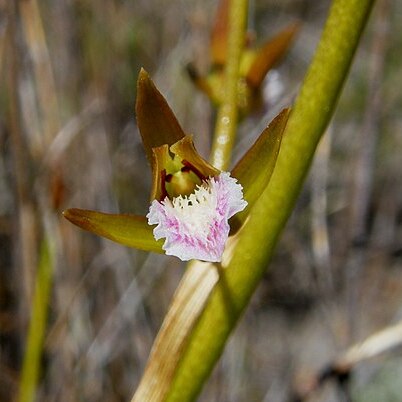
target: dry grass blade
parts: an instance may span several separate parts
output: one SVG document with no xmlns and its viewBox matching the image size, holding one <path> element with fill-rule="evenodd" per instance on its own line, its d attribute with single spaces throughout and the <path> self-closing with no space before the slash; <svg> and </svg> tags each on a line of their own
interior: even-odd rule
<svg viewBox="0 0 402 402">
<path fill-rule="evenodd" d="M 366 360 L 387 352 L 398 346 L 402 345 L 402 321 L 394 325 L 386 328 L 370 336 L 365 340 L 354 345 L 319 372 L 315 377 L 311 378 L 308 382 L 308 386 L 301 390 L 297 390 L 295 394 L 291 400 L 299 402 L 305 401 L 327 381 L 333 379 L 340 381 L 344 380 L 356 366 Z"/>
<path fill-rule="evenodd" d="M 166 396 L 179 363 L 180 352 L 185 346 L 192 328 L 195 324 L 211 291 L 218 280 L 218 269 L 214 264 L 197 261 L 193 261 L 189 266 L 183 279 L 182 284 L 177 290 L 167 315 L 156 339 L 145 372 L 134 396 L 131 402 L 162 401 Z"/>
<path fill-rule="evenodd" d="M 359 299 L 359 288 L 358 284 L 367 264 L 367 251 L 366 247 L 370 239 L 370 230 L 369 225 L 370 211 L 374 188 L 374 174 L 376 167 L 376 156 L 381 131 L 380 126 L 381 117 L 383 113 L 383 96 L 382 85 L 385 73 L 384 66 L 389 40 L 389 25 L 390 5 L 389 0 L 383 0 L 378 3 L 378 14 L 375 21 L 376 27 L 376 33 L 373 37 L 371 45 L 372 50 L 368 62 L 367 76 L 368 87 L 367 96 L 365 100 L 366 106 L 362 128 L 358 134 L 358 146 L 354 161 L 353 172 L 353 179 L 351 191 L 350 212 L 350 218 L 348 223 L 350 248 L 346 264 L 345 274 L 348 285 L 349 311 L 349 334 L 351 339 L 355 339 L 358 323 L 357 314 Z"/>
<path fill-rule="evenodd" d="M 43 132 L 41 134 L 43 141 L 41 149 L 36 150 L 42 156 L 43 152 L 52 141 L 58 130 L 60 125 L 58 118 L 59 113 L 58 108 L 58 99 L 56 91 L 49 53 L 46 43 L 46 39 L 38 4 L 36 0 L 19 1 L 20 13 L 23 27 L 27 44 L 33 64 L 33 68 L 40 112 Z"/>
<path fill-rule="evenodd" d="M 2 75 L 5 64 L 6 58 L 4 57 L 6 50 L 6 46 L 8 38 L 8 34 L 7 36 L 8 30 L 8 20 L 6 16 L 7 16 L 5 4 L 3 7 L 0 5 L 0 81 L 2 79 Z M 2 13 L 5 17 L 1 17 Z"/>
<path fill-rule="evenodd" d="M 327 210 L 328 196 L 327 192 L 329 167 L 328 167 L 331 149 L 331 135 L 332 129 L 330 126 L 321 140 L 318 147 L 312 170 L 311 200 L 312 214 L 311 220 L 312 240 L 312 250 L 317 277 L 319 283 L 324 291 L 330 292 L 333 287 L 333 281 L 331 269 L 330 240 L 327 219 Z"/>
</svg>

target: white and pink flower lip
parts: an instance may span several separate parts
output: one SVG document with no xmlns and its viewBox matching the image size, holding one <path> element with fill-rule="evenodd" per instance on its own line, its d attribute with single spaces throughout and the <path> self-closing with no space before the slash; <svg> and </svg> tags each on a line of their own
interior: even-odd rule
<svg viewBox="0 0 402 402">
<path fill-rule="evenodd" d="M 219 175 L 207 178 L 188 195 L 180 195 L 171 199 L 167 196 L 161 201 L 155 199 L 151 204 L 147 218 L 150 225 L 157 225 L 153 231 L 155 239 L 166 238 L 163 247 L 167 255 L 173 255 L 184 261 L 195 259 L 212 262 L 220 262 L 229 233 L 230 228 L 228 221 L 231 217 L 245 208 L 248 204 L 243 198 L 242 186 L 226 172 L 221 172 Z"/>
</svg>

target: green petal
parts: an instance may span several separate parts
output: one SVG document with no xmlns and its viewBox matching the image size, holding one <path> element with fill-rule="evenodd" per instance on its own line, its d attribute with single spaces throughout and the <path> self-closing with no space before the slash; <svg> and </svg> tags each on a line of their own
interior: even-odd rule
<svg viewBox="0 0 402 402">
<path fill-rule="evenodd" d="M 269 70 L 282 58 L 290 46 L 295 35 L 299 29 L 300 25 L 299 23 L 294 23 L 282 31 L 263 45 L 257 52 L 255 58 L 250 67 L 246 75 L 246 80 L 251 87 L 258 89 Z"/>
<path fill-rule="evenodd" d="M 247 208 L 243 211 L 235 215 L 231 220 L 232 232 L 237 230 L 245 220 L 248 214 L 250 209 L 268 184 L 276 164 L 277 157 L 279 153 L 282 137 L 290 113 L 290 109 L 284 109 L 274 119 L 262 133 L 256 141 L 237 164 L 231 172 L 232 176 L 238 179 L 243 188 L 244 199 L 248 202 Z"/>
<path fill-rule="evenodd" d="M 169 146 L 183 138 L 185 134 L 168 104 L 166 100 L 156 87 L 145 70 L 141 68 L 137 83 L 137 91 L 136 110 L 137 122 L 142 138 L 147 157 L 150 163 L 152 163 L 152 149 L 166 144 Z"/>
<path fill-rule="evenodd" d="M 156 241 L 153 236 L 152 227 L 148 225 L 146 218 L 141 216 L 126 214 L 109 214 L 95 211 L 72 208 L 63 212 L 64 217 L 74 224 L 83 229 L 101 236 L 126 246 L 136 248 L 142 250 L 160 253 L 165 253 L 162 249 L 163 241 Z"/>
<path fill-rule="evenodd" d="M 213 166 L 201 157 L 195 148 L 191 135 L 186 135 L 183 139 L 177 142 L 170 147 L 170 151 L 176 155 L 178 155 L 181 159 L 191 163 L 191 165 L 195 168 L 206 177 L 219 175 L 220 171 Z"/>
<path fill-rule="evenodd" d="M 153 178 L 152 182 L 151 201 L 155 199 L 161 200 L 166 196 L 162 181 L 162 173 L 174 173 L 184 166 L 185 162 L 190 163 L 193 169 L 196 169 L 203 177 L 216 176 L 221 172 L 212 166 L 199 155 L 194 146 L 192 136 L 186 135 L 179 141 L 174 144 L 170 148 L 166 144 L 159 147 L 153 148 L 152 171 Z M 170 152 L 179 158 L 172 159 Z"/>
</svg>

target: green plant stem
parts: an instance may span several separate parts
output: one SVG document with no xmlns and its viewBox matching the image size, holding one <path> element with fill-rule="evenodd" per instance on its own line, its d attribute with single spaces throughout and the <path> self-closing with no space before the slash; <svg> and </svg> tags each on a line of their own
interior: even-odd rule
<svg viewBox="0 0 402 402">
<path fill-rule="evenodd" d="M 223 102 L 218 111 L 214 137 L 210 159 L 212 165 L 221 170 L 227 170 L 230 162 L 238 121 L 238 95 L 239 69 L 242 52 L 244 48 L 248 1 L 246 0 L 231 0 L 230 4 L 229 21 L 228 46 L 228 52 L 227 61 L 225 67 L 225 81 Z"/>
<path fill-rule="evenodd" d="M 20 390 L 18 400 L 20 402 L 31 402 L 35 400 L 35 396 L 38 380 L 40 374 L 41 360 L 48 314 L 48 309 L 53 273 L 54 258 L 50 243 L 46 240 L 43 240 L 40 252 L 40 259 L 37 272 L 31 318 L 28 333 L 20 383 Z"/>
<path fill-rule="evenodd" d="M 221 353 L 229 335 L 259 282 L 266 268 L 280 233 L 290 215 L 307 173 L 316 147 L 331 117 L 373 2 L 372 0 L 334 0 L 332 7 L 316 52 L 296 101 L 283 137 L 282 145 L 270 183 L 252 209 L 248 221 L 239 233 L 237 246 L 229 263 L 224 270 L 220 270 L 220 278 L 213 290 L 181 356 L 181 360 L 168 396 L 167 401 L 191 401 L 195 399 Z"/>
</svg>

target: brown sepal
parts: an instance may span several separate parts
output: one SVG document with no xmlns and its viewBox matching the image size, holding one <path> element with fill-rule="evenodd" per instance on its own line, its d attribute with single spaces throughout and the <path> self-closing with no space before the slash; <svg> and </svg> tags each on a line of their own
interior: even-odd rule
<svg viewBox="0 0 402 402">
<path fill-rule="evenodd" d="M 290 46 L 295 35 L 298 31 L 300 27 L 300 23 L 296 22 L 289 26 L 269 40 L 260 49 L 256 49 L 257 53 L 246 75 L 246 80 L 251 87 L 258 89 L 268 72 L 285 54 Z"/>
<path fill-rule="evenodd" d="M 169 146 L 183 138 L 185 134 L 168 104 L 166 100 L 156 87 L 145 70 L 141 68 L 137 83 L 137 91 L 136 110 L 137 122 L 148 160 L 151 164 L 153 159 L 152 149 L 166 144 Z"/>
</svg>

